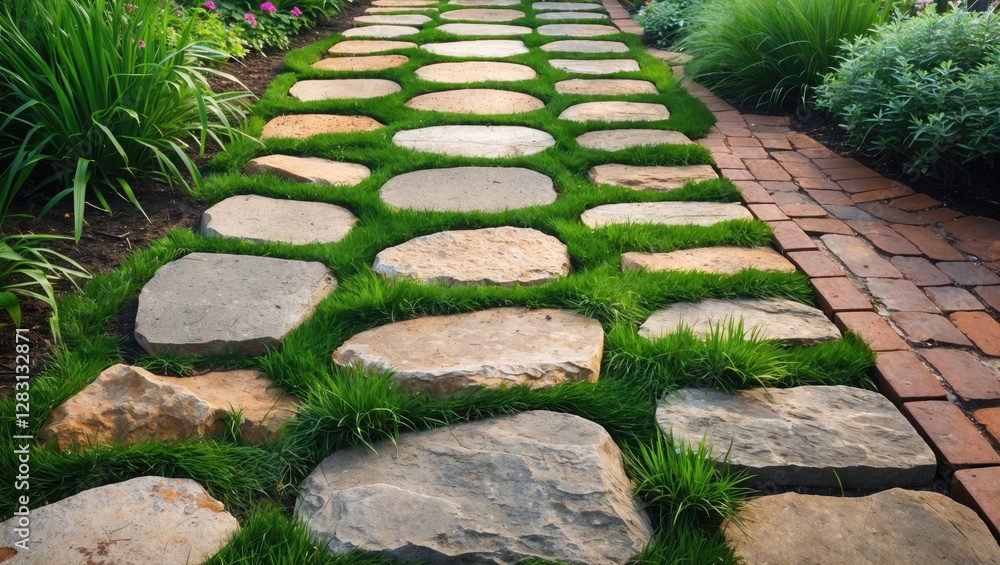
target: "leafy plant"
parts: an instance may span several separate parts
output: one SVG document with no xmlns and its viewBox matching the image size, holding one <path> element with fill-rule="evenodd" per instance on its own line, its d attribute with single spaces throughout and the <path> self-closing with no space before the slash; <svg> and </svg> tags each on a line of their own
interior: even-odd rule
<svg viewBox="0 0 1000 565">
<path fill-rule="evenodd" d="M 237 30 L 242 40 L 257 51 L 275 50 L 287 48 L 290 42 L 290 36 L 296 35 L 306 28 L 313 27 L 318 19 L 338 12 L 341 4 L 332 0 L 214 0 L 212 4 L 214 12 L 225 22 Z"/>
<path fill-rule="evenodd" d="M 189 21 L 194 22 L 191 31 L 191 39 L 201 42 L 230 56 L 239 59 L 245 57 L 248 51 L 248 44 L 241 36 L 241 28 L 234 25 L 226 25 L 216 10 L 209 10 L 203 6 L 183 8 L 171 12 L 170 24 L 167 29 L 169 46 L 176 49 L 181 38 L 181 33 L 187 26 Z M 210 6 L 213 4 L 205 3 Z"/>
<path fill-rule="evenodd" d="M 637 20 L 643 28 L 643 37 L 658 48 L 668 48 L 674 45 L 688 21 L 688 14 L 693 4 L 692 0 L 662 0 L 648 3 L 639 10 Z"/>
</svg>

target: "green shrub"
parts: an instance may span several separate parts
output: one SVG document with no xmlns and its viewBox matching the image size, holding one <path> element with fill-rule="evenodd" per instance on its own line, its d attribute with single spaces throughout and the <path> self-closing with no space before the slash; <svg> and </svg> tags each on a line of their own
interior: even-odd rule
<svg viewBox="0 0 1000 565">
<path fill-rule="evenodd" d="M 637 21 L 643 28 L 643 37 L 658 48 L 670 48 L 678 38 L 688 19 L 688 13 L 692 5 L 691 0 L 662 0 L 646 4 L 638 13 Z"/>
<path fill-rule="evenodd" d="M 341 5 L 340 1 L 330 0 L 213 0 L 214 12 L 228 25 L 237 30 L 240 38 L 257 51 L 275 50 L 287 48 L 290 42 L 290 37 L 296 35 L 306 28 L 313 27 L 320 17 L 328 16 L 338 12 Z M 205 7 L 205 1 L 193 0 L 189 5 Z"/>
<path fill-rule="evenodd" d="M 193 20 L 193 26 L 191 32 L 191 39 L 201 42 L 230 56 L 239 59 L 245 57 L 248 51 L 248 44 L 241 36 L 241 28 L 233 25 L 226 25 L 216 10 L 209 10 L 203 7 L 196 7 L 180 8 L 172 13 L 173 17 L 168 28 L 168 45 L 173 48 L 177 47 L 181 37 L 181 33 L 187 26 L 189 21 Z"/>
<path fill-rule="evenodd" d="M 873 36 L 856 40 L 845 45 L 842 63 L 818 89 L 817 105 L 833 112 L 853 143 L 902 158 L 909 172 L 924 174 L 946 174 L 973 162 L 994 159 L 1000 154 L 1000 18 L 995 13 L 977 14 L 957 8 L 945 14 L 926 13 L 916 18 L 890 23 L 878 28 Z"/>
</svg>

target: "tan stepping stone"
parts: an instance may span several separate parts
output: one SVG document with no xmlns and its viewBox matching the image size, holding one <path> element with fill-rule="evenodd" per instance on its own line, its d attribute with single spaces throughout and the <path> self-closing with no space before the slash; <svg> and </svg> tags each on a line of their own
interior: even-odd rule
<svg viewBox="0 0 1000 565">
<path fill-rule="evenodd" d="M 578 60 L 556 59 L 550 59 L 549 62 L 554 68 L 572 73 L 583 74 L 610 74 L 622 72 L 632 72 L 639 71 L 639 65 L 635 60 L 631 59 Z"/>
<path fill-rule="evenodd" d="M 588 24 L 545 24 L 537 28 L 538 33 L 543 36 L 588 37 L 592 37 L 604 35 L 610 35 L 619 33 L 619 29 L 610 25 Z"/>
<path fill-rule="evenodd" d="M 361 54 L 378 53 L 396 50 L 413 48 L 417 47 L 416 43 L 401 41 L 359 40 L 349 40 L 338 42 L 327 51 L 332 54 Z"/>
<path fill-rule="evenodd" d="M 382 7 L 432 7 L 438 4 L 438 0 L 374 0 L 371 6 Z"/>
<path fill-rule="evenodd" d="M 431 93 L 415 97 L 406 103 L 406 106 L 419 110 L 471 114 L 515 114 L 533 111 L 544 107 L 544 102 L 528 94 L 500 90 L 482 89 L 465 89 L 459 90 Z"/>
<path fill-rule="evenodd" d="M 259 355 L 278 346 L 285 335 L 308 318 L 317 304 L 335 288 L 337 281 L 323 263 L 288 260 L 266 257 L 205 253 L 193 253 L 159 268 L 139 294 L 134 336 L 142 348 L 154 355 L 170 354 L 196 356 L 236 353 Z"/>
<path fill-rule="evenodd" d="M 568 108 L 559 115 L 559 119 L 581 122 L 595 121 L 608 122 L 631 121 L 656 121 L 669 119 L 670 114 L 666 107 L 661 104 L 614 101 L 604 101 L 600 102 L 588 102 L 575 105 Z"/>
<path fill-rule="evenodd" d="M 469 6 L 473 7 L 496 6 L 515 6 L 520 4 L 522 0 L 450 0 L 448 3 L 449 6 Z"/>
<path fill-rule="evenodd" d="M 357 219 L 350 211 L 335 205 L 317 202 L 274 199 L 256 195 L 238 195 L 226 199 L 205 211 L 201 219 L 200 232 L 205 236 L 239 239 L 255 242 L 275 241 L 301 245 L 312 243 L 330 243 L 339 241 L 348 235 Z"/>
<path fill-rule="evenodd" d="M 327 58 L 310 65 L 315 69 L 329 71 L 370 71 L 383 70 L 398 67 L 408 62 L 409 58 L 402 55 L 373 55 L 375 56 L 351 57 L 341 57 Z"/>
<path fill-rule="evenodd" d="M 360 164 L 339 162 L 315 157 L 299 157 L 283 155 L 269 155 L 253 159 L 244 166 L 244 173 L 249 174 L 269 173 L 300 182 L 306 182 L 321 185 L 352 185 L 360 183 L 370 175 L 371 170 Z"/>
<path fill-rule="evenodd" d="M 576 11 L 599 10 L 603 10 L 601 4 L 581 2 L 544 2 L 536 2 L 532 4 L 532 9 L 540 12 L 549 11 Z"/>
<path fill-rule="evenodd" d="M 561 94 L 594 95 L 603 95 L 610 96 L 640 94 L 658 94 L 656 87 L 648 81 L 632 79 L 571 79 L 555 83 L 556 91 Z"/>
<path fill-rule="evenodd" d="M 534 79 L 538 74 L 530 67 L 516 63 L 470 61 L 471 62 L 438 63 L 424 66 L 416 70 L 415 74 L 419 78 L 430 82 L 459 84 L 492 81 L 511 82 Z"/>
<path fill-rule="evenodd" d="M 798 565 L 806 563 L 885 563 L 919 565 L 934 563 L 1000 564 L 1000 550 L 986 525 L 974 511 L 944 495 L 935 492 L 893 489 L 863 497 L 847 497 L 808 495 L 791 492 L 773 496 L 765 496 L 749 501 L 738 516 L 739 522 L 729 522 L 724 534 L 741 563 L 748 565 Z"/>
<path fill-rule="evenodd" d="M 420 30 L 416 28 L 407 26 L 385 25 L 371 25 L 350 29 L 342 32 L 343 37 L 393 38 L 418 34 Z"/>
<path fill-rule="evenodd" d="M 583 53 L 627 53 L 630 49 L 625 43 L 613 41 L 575 40 L 563 40 L 547 43 L 541 46 L 542 50 L 548 52 Z"/>
<path fill-rule="evenodd" d="M 365 13 L 371 14 L 402 13 L 416 13 L 433 14 L 439 12 L 439 9 L 435 7 L 372 7 L 366 9 Z"/>
<path fill-rule="evenodd" d="M 486 126 L 455 125 L 451 126 L 437 126 L 401 131 L 395 134 L 392 140 L 395 145 L 414 150 L 453 156 L 495 158 L 528 156 L 540 152 L 556 144 L 554 138 L 546 132 L 521 126 Z"/>
<path fill-rule="evenodd" d="M 608 15 L 591 12 L 567 11 L 552 11 L 550 12 L 543 12 L 536 15 L 538 19 L 551 21 L 572 20 L 604 20 L 608 19 Z"/>
<path fill-rule="evenodd" d="M 381 198 L 393 208 L 461 212 L 495 212 L 551 204 L 557 197 L 552 179 L 542 174 L 525 168 L 473 167 L 458 167 L 415 171 L 392 178 L 381 188 Z"/>
<path fill-rule="evenodd" d="M 687 54 L 679 52 L 664 51 L 651 47 L 647 47 L 646 50 L 649 54 L 661 60 L 678 65 L 684 65 L 691 61 L 693 57 Z"/>
<path fill-rule="evenodd" d="M 323 114 L 296 114 L 275 117 L 265 125 L 261 137 L 262 139 L 277 138 L 286 138 L 305 139 L 316 135 L 336 133 L 370 132 L 385 127 L 381 123 L 367 116 L 346 116 Z"/>
<path fill-rule="evenodd" d="M 764 271 L 776 271 L 792 273 L 796 271 L 796 267 L 779 253 L 770 247 L 749 248 L 725 246 L 686 249 L 665 253 L 649 253 L 627 252 L 621 256 L 621 270 L 639 271 L 645 269 L 649 271 L 695 271 L 731 275 L 747 269 L 754 269 Z"/>
<path fill-rule="evenodd" d="M 502 58 L 526 54 L 530 51 L 521 40 L 472 40 L 443 43 L 424 44 L 421 48 L 438 55 L 456 57 L 485 58 Z"/>
<path fill-rule="evenodd" d="M 607 164 L 593 167 L 588 172 L 589 177 L 594 183 L 599 185 L 608 184 L 640 190 L 667 191 L 679 188 L 690 182 L 698 182 L 720 178 L 710 165 L 667 166 L 633 166 L 617 164 Z"/>
<path fill-rule="evenodd" d="M 755 484 L 786 487 L 804 486 L 851 489 L 874 489 L 927 486 L 934 479 L 936 467 L 935 455 L 909 422 L 889 400 L 878 392 L 847 386 L 802 386 L 790 388 L 757 388 L 730 393 L 711 389 L 682 389 L 666 397 L 656 409 L 656 420 L 663 431 L 688 444 L 697 445 L 703 438 L 715 455 L 721 457 L 728 453 L 728 463 L 737 469 L 749 471 Z"/>
<path fill-rule="evenodd" d="M 689 144 L 693 142 L 682 133 L 670 130 L 648 129 L 616 129 L 592 131 L 583 134 L 576 139 L 581 146 L 587 148 L 608 151 L 616 151 L 634 147 L 647 145 L 651 146 L 665 144 Z"/>
<path fill-rule="evenodd" d="M 525 13 L 519 10 L 503 9 L 481 9 L 473 8 L 448 11 L 441 14 L 440 19 L 450 21 L 467 21 L 490 22 L 508 22 L 525 17 Z"/>
<path fill-rule="evenodd" d="M 373 98 L 390 95 L 401 91 L 401 86 L 393 81 L 381 79 L 323 79 L 321 80 L 301 80 L 295 83 L 289 90 L 289 95 L 301 101 L 317 101 L 333 99 L 358 99 Z"/>
<path fill-rule="evenodd" d="M 358 366 L 374 372 L 393 371 L 391 378 L 402 391 L 410 393 L 422 392 L 440 396 L 450 395 L 471 387 L 490 387 L 526 385 L 532 388 L 545 388 L 566 382 L 579 381 L 594 382 L 598 380 L 603 349 L 603 330 L 599 322 L 569 311 L 552 309 L 497 308 L 489 310 L 454 315 L 422 317 L 377 327 L 353 336 L 333 353 L 333 361 L 342 366 Z"/>
<path fill-rule="evenodd" d="M 212 372 L 197 376 L 180 378 L 155 375 L 140 367 L 119 364 L 106 369 L 86 388 L 55 409 L 39 433 L 39 440 L 44 443 L 54 438 L 61 449 L 107 443 L 128 445 L 147 440 L 175 442 L 204 437 L 220 437 L 225 433 L 230 411 L 239 411 L 242 417 L 240 428 L 244 438 L 249 441 L 259 443 L 275 437 L 282 423 L 295 414 L 295 398 L 284 395 L 266 376 L 255 370 Z"/>
<path fill-rule="evenodd" d="M 528 27 L 499 24 L 480 24 L 458 23 L 442 24 L 435 29 L 442 32 L 460 36 L 513 36 L 530 34 L 532 30 Z"/>
<path fill-rule="evenodd" d="M 542 284 L 569 273 L 570 260 L 566 246 L 557 239 L 534 229 L 506 227 L 441 232 L 417 238 L 378 253 L 372 270 L 390 279 L 413 280 L 424 284 L 467 285 L 533 286 Z"/>
<path fill-rule="evenodd" d="M 603 205 L 588 210 L 581 215 L 581 222 L 595 229 L 608 225 L 633 223 L 637 224 L 690 225 L 710 226 L 722 222 L 733 220 L 753 220 L 753 216 L 744 206 L 733 203 L 692 202 L 645 202 L 641 203 L 626 203 Z"/>
<path fill-rule="evenodd" d="M 682 327 L 690 328 L 696 335 L 703 336 L 719 327 L 727 335 L 730 325 L 742 321 L 745 338 L 757 333 L 762 339 L 780 339 L 796 345 L 811 345 L 840 339 L 840 331 L 819 309 L 786 299 L 744 299 L 722 300 L 711 299 L 698 302 L 678 302 L 653 313 L 639 328 L 639 334 L 645 338 L 654 339 L 676 332 Z"/>
<path fill-rule="evenodd" d="M 421 26 L 433 19 L 425 15 L 417 14 L 398 14 L 396 15 L 371 15 L 355 17 L 353 21 L 357 24 L 367 25 L 378 24 L 392 25 L 413 26 Z"/>
<path fill-rule="evenodd" d="M 83 491 L 75 495 L 31 509 L 29 518 L 17 515 L 0 524 L 0 559 L 11 565 L 32 564 L 62 565 L 77 564 L 204 564 L 224 547 L 239 530 L 239 523 L 219 502 L 194 480 L 144 476 Z M 19 528 L 31 534 L 19 535 Z"/>
</svg>

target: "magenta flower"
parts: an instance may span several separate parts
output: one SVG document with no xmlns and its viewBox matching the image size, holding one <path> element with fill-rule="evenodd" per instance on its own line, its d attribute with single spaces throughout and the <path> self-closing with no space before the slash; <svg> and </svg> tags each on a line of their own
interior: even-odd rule
<svg viewBox="0 0 1000 565">
<path fill-rule="evenodd" d="M 291 14 L 297 18 L 297 17 L 301 16 L 302 12 L 297 6 L 293 7 L 290 11 Z"/>
<path fill-rule="evenodd" d="M 277 11 L 276 7 L 270 2 L 265 2 L 260 5 L 260 9 L 264 12 L 271 13 L 276 13 Z"/>
<path fill-rule="evenodd" d="M 141 49 L 146 47 L 146 44 L 144 40 L 140 40 L 138 46 Z"/>
<path fill-rule="evenodd" d="M 209 0 L 203 4 L 203 7 L 208 11 L 213 11 L 217 9 L 216 5 L 213 1 Z"/>
<path fill-rule="evenodd" d="M 246 13 L 244 16 L 245 21 L 247 22 L 254 28 L 256 27 L 257 23 L 255 16 L 251 13 Z"/>
</svg>

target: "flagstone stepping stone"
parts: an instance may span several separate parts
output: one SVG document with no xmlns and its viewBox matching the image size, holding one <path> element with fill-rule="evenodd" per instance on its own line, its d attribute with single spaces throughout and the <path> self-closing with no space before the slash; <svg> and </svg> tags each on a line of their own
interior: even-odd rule
<svg viewBox="0 0 1000 565">
<path fill-rule="evenodd" d="M 295 398 L 283 394 L 266 376 L 256 370 L 240 370 L 208 373 L 200 376 L 179 378 L 155 375 L 140 367 L 119 364 L 106 369 L 86 388 L 55 409 L 38 436 L 42 444 L 54 438 L 60 448 L 106 443 L 132 444 L 148 439 L 173 442 L 202 437 L 220 437 L 225 432 L 229 412 L 236 410 L 241 411 L 242 421 L 240 427 L 245 439 L 259 443 L 275 437 L 282 423 L 295 414 Z"/>
<path fill-rule="evenodd" d="M 374 7 L 365 9 L 365 13 L 373 14 L 394 13 L 435 13 L 439 12 L 439 9 L 435 7 Z"/>
<path fill-rule="evenodd" d="M 374 328 L 353 336 L 333 353 L 333 360 L 341 366 L 358 366 L 374 372 L 393 371 L 391 378 L 403 392 L 447 396 L 471 387 L 491 387 L 525 385 L 534 388 L 544 388 L 571 381 L 597 382 L 603 350 L 603 330 L 599 322 L 569 311 L 552 309 L 498 308 L 455 315 L 421 317 Z"/>
<path fill-rule="evenodd" d="M 373 270 L 387 278 L 412 280 L 425 284 L 465 285 L 536 286 L 569 273 L 570 263 L 567 247 L 557 239 L 534 229 L 506 227 L 441 232 L 413 239 L 400 245 L 383 250 L 376 257 Z"/>
<path fill-rule="evenodd" d="M 739 522 L 728 522 L 724 534 L 740 562 L 749 565 L 797 565 L 807 563 L 886 563 L 917 565 L 935 563 L 1000 564 L 1000 550 L 985 524 L 974 511 L 944 495 L 935 492 L 892 489 L 863 497 L 846 497 L 807 495 L 792 492 L 758 498 L 748 502 L 738 516 Z"/>
<path fill-rule="evenodd" d="M 471 114 L 514 114 L 527 112 L 539 109 L 544 107 L 544 102 L 528 94 L 500 90 L 484 89 L 464 89 L 459 90 L 431 93 L 415 97 L 406 103 L 406 106 L 419 110 Z"/>
<path fill-rule="evenodd" d="M 380 552 L 389 559 L 410 562 L 509 564 L 531 561 L 609 565 L 627 563 L 643 549 L 653 534 L 644 511 L 634 502 L 619 448 L 601 426 L 575 415 L 543 411 L 530 411 L 514 415 L 452 425 L 424 432 L 400 434 L 396 444 L 385 440 L 368 449 L 343 449 L 324 459 L 302 485 L 295 513 L 328 551 L 339 554 L 355 549 Z"/>
<path fill-rule="evenodd" d="M 330 243 L 339 241 L 347 236 L 357 219 L 350 211 L 335 205 L 318 202 L 274 199 L 256 195 L 238 195 L 226 199 L 205 211 L 202 217 L 200 231 L 204 236 L 239 239 L 255 242 L 275 241 L 301 245 L 312 243 Z"/>
<path fill-rule="evenodd" d="M 621 260 L 621 270 L 638 271 L 644 269 L 651 271 L 696 271 L 717 274 L 734 274 L 747 269 L 755 269 L 763 271 L 778 271 L 791 273 L 796 271 L 796 267 L 775 250 L 769 247 L 748 248 L 729 246 L 718 246 L 687 249 L 664 253 L 648 253 L 628 252 L 623 254 Z"/>
<path fill-rule="evenodd" d="M 401 86 L 393 81 L 381 79 L 324 79 L 322 80 L 301 80 L 295 83 L 289 90 L 289 95 L 302 101 L 316 101 L 332 99 L 360 99 L 373 98 L 390 95 L 401 91 Z"/>
<path fill-rule="evenodd" d="M 393 38 L 419 34 L 419 29 L 408 26 L 386 25 L 370 25 L 346 30 L 341 33 L 345 37 Z"/>
<path fill-rule="evenodd" d="M 459 23 L 450 23 L 438 26 L 436 29 L 445 33 L 461 36 L 511 36 L 528 34 L 532 31 L 530 27 L 499 24 L 481 24 Z"/>
<path fill-rule="evenodd" d="M 548 52 L 589 53 L 626 53 L 630 50 L 625 43 L 613 41 L 575 40 L 563 40 L 547 43 L 541 46 L 542 50 Z"/>
<path fill-rule="evenodd" d="M 376 130 L 385 126 L 381 123 L 367 116 L 346 116 L 323 114 L 295 114 L 275 117 L 265 125 L 261 137 L 262 139 L 277 138 L 288 138 L 303 139 L 322 134 L 339 133 L 367 132 Z"/>
<path fill-rule="evenodd" d="M 639 328 L 639 334 L 652 340 L 676 332 L 683 326 L 689 328 L 697 335 L 705 335 L 719 327 L 728 334 L 728 324 L 742 321 L 745 338 L 755 333 L 763 339 L 780 339 L 792 344 L 806 346 L 839 339 L 840 331 L 819 309 L 786 299 L 738 299 L 726 300 L 710 299 L 697 302 L 678 302 L 654 312 Z"/>
<path fill-rule="evenodd" d="M 374 0 L 371 6 L 382 7 L 429 7 L 436 6 L 439 2 L 436 0 Z"/>
<path fill-rule="evenodd" d="M 549 205 L 557 199 L 552 179 L 542 174 L 525 168 L 489 167 L 458 167 L 415 171 L 392 178 L 381 188 L 381 198 L 391 207 L 405 209 L 462 212 L 499 212 L 532 206 Z"/>
<path fill-rule="evenodd" d="M 536 2 L 532 4 L 532 9 L 540 12 L 547 11 L 571 11 L 604 10 L 600 4 L 581 2 L 546 2 Z"/>
<path fill-rule="evenodd" d="M 648 129 L 616 129 L 586 132 L 575 139 L 583 147 L 592 149 L 608 151 L 616 151 L 638 146 L 668 144 L 689 144 L 693 142 L 682 133 L 670 130 Z"/>
<path fill-rule="evenodd" d="M 410 26 L 421 26 L 433 19 L 425 15 L 415 14 L 399 14 L 397 15 L 375 15 L 359 16 L 354 18 L 355 24 L 380 24 Z"/>
<path fill-rule="evenodd" d="M 305 182 L 320 185 L 352 185 L 360 183 L 370 175 L 371 170 L 360 164 L 339 162 L 315 157 L 299 157 L 278 154 L 259 157 L 252 160 L 243 167 L 244 173 L 251 175 L 265 173 L 272 174 L 300 182 Z"/>
<path fill-rule="evenodd" d="M 409 58 L 402 55 L 374 55 L 374 56 L 326 58 L 311 65 L 314 69 L 329 71 L 370 71 L 383 70 L 398 67 L 408 62 Z"/>
<path fill-rule="evenodd" d="M 448 11 L 441 14 L 441 19 L 451 21 L 470 21 L 493 22 L 506 22 L 525 17 L 525 13 L 519 10 L 503 9 L 463 9 Z"/>
<path fill-rule="evenodd" d="M 543 36 L 589 37 L 605 35 L 611 35 L 619 33 L 618 28 L 609 25 L 589 24 L 545 24 L 537 28 L 537 32 Z"/>
<path fill-rule="evenodd" d="M 692 202 L 643 202 L 602 205 L 588 210 L 581 215 L 581 222 L 595 229 L 608 225 L 633 223 L 637 224 L 686 225 L 710 226 L 722 222 L 733 220 L 753 220 L 753 216 L 744 206 L 733 203 Z"/>
<path fill-rule="evenodd" d="M 785 389 L 759 388 L 729 393 L 712 389 L 682 389 L 665 398 L 656 410 L 656 419 L 662 431 L 695 446 L 703 437 L 716 456 L 721 457 L 728 453 L 728 463 L 737 469 L 749 471 L 758 485 L 831 487 L 849 489 L 873 489 L 926 486 L 935 478 L 936 460 L 932 451 L 896 407 L 880 393 L 847 386 L 804 386 Z"/>
<path fill-rule="evenodd" d="M 475 7 L 490 6 L 513 6 L 521 4 L 521 0 L 452 0 L 448 2 L 448 6 L 471 6 Z"/>
<path fill-rule="evenodd" d="M 592 95 L 605 95 L 610 96 L 640 94 L 658 94 L 656 87 L 648 81 L 632 79 L 571 79 L 555 83 L 556 91 L 561 94 Z"/>
<path fill-rule="evenodd" d="M 455 125 L 453 126 L 437 126 L 401 131 L 395 134 L 392 140 L 395 145 L 409 149 L 453 156 L 494 158 L 527 156 L 540 152 L 556 144 L 554 138 L 548 133 L 530 128 L 519 126 L 489 126 Z"/>
<path fill-rule="evenodd" d="M 633 166 L 617 164 L 606 164 L 592 167 L 588 173 L 591 180 L 596 184 L 600 185 L 607 184 L 642 190 L 665 191 L 679 188 L 690 182 L 700 182 L 719 178 L 716 172 L 710 165 L 666 166 Z"/>
<path fill-rule="evenodd" d="M 9 564 L 133 564 L 204 563 L 224 547 L 239 529 L 238 521 L 194 480 L 146 476 L 87 490 L 30 511 L 30 544 L 27 550 L 16 544 L 23 539 L 17 532 L 22 516 L 16 516 L 0 524 L 0 559 Z"/>
<path fill-rule="evenodd" d="M 549 62 L 554 68 L 572 73 L 583 74 L 610 74 L 622 72 L 633 72 L 639 70 L 639 65 L 635 60 L 631 59 L 578 60 L 556 59 L 550 59 Z"/>
<path fill-rule="evenodd" d="M 149 354 L 206 355 L 232 353 L 259 355 L 278 345 L 285 335 L 308 318 L 317 304 L 336 287 L 337 280 L 322 263 L 252 256 L 204 253 L 193 253 L 162 266 L 140 292 L 134 337 Z"/>
<path fill-rule="evenodd" d="M 600 102 L 588 102 L 570 106 L 559 115 L 559 119 L 581 122 L 594 121 L 608 122 L 629 121 L 656 121 L 669 119 L 670 114 L 666 107 L 661 104 L 615 101 L 602 101 Z"/>
<path fill-rule="evenodd" d="M 456 57 L 491 58 L 502 58 L 526 54 L 530 51 L 521 40 L 472 40 L 443 43 L 424 44 L 421 48 L 438 55 Z"/>
<path fill-rule="evenodd" d="M 417 44 L 411 42 L 399 41 L 363 40 L 349 40 L 339 42 L 331 47 L 328 52 L 332 54 L 364 54 L 384 52 L 403 49 L 416 48 Z"/>
<path fill-rule="evenodd" d="M 602 14 L 591 12 L 567 11 L 553 11 L 549 12 L 543 12 L 536 15 L 538 19 L 551 21 L 558 20 L 604 20 L 608 19 L 607 14 Z"/>
<path fill-rule="evenodd" d="M 498 62 L 472 61 L 468 62 L 437 63 L 424 66 L 415 71 L 416 77 L 430 82 L 460 84 L 491 81 L 504 82 L 513 82 L 532 79 L 537 76 L 536 72 L 530 67 L 521 64 Z"/>
</svg>

